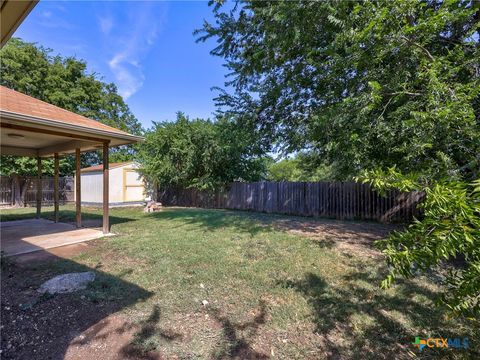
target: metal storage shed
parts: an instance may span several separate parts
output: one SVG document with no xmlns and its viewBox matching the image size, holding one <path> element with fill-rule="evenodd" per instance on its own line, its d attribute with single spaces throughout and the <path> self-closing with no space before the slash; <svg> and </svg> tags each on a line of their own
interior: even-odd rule
<svg viewBox="0 0 480 360">
<path fill-rule="evenodd" d="M 144 180 L 137 170 L 139 165 L 132 162 L 110 163 L 109 190 L 109 206 L 128 205 L 144 202 L 146 194 Z M 81 169 L 81 201 L 83 205 L 102 205 L 103 194 L 102 175 L 103 177 L 102 165 L 99 165 Z"/>
</svg>

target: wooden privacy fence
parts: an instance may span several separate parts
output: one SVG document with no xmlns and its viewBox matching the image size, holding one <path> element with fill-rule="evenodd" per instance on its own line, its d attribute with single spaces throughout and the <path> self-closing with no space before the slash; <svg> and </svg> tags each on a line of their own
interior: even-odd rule
<svg viewBox="0 0 480 360">
<path fill-rule="evenodd" d="M 12 188 L 12 181 L 10 177 L 4 176 L 0 176 L 0 205 L 10 205 L 13 203 Z"/>
<path fill-rule="evenodd" d="M 74 201 L 74 177 L 59 177 L 59 200 L 61 204 Z M 0 176 L 0 205 L 13 205 L 14 201 L 14 192 L 13 182 L 11 178 L 7 176 Z M 43 177 L 42 178 L 42 205 L 53 205 L 54 201 L 54 177 Z M 24 202 L 26 206 L 36 205 L 37 195 L 37 177 L 27 177 L 26 180 L 27 188 L 25 195 Z"/>
<path fill-rule="evenodd" d="M 370 185 L 351 182 L 267 182 L 245 183 L 236 182 L 231 185 L 228 190 L 212 192 L 189 189 L 166 189 L 158 191 L 158 201 L 168 206 L 176 206 L 231 209 L 305 216 L 325 217 L 340 219 L 349 219 L 370 220 L 384 222 L 407 222 L 421 214 L 417 206 L 423 199 L 424 194 L 420 192 L 403 193 L 398 191 L 389 191 L 383 196 L 374 191 Z"/>
</svg>

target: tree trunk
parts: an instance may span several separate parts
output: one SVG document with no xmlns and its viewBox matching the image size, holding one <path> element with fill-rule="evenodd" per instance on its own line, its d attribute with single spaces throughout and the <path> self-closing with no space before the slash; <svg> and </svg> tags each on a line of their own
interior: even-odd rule
<svg viewBox="0 0 480 360">
<path fill-rule="evenodd" d="M 13 206 L 16 207 L 22 207 L 26 206 L 25 200 L 25 196 L 26 192 L 27 191 L 30 184 L 30 180 L 27 178 L 22 177 L 17 174 L 12 174 L 11 176 L 14 193 Z"/>
</svg>

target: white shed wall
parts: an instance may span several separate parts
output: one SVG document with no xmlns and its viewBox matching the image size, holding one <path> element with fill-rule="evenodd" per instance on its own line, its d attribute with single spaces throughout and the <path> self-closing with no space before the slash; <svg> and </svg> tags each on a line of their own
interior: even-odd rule
<svg viewBox="0 0 480 360">
<path fill-rule="evenodd" d="M 103 178 L 101 172 L 89 172 L 81 175 L 81 202 L 103 202 Z"/>
<path fill-rule="evenodd" d="M 121 203 L 125 201 L 139 201 L 144 200 L 145 195 L 144 192 L 145 191 L 142 177 L 135 171 L 125 171 L 125 178 L 124 175 L 124 170 L 132 169 L 136 167 L 134 164 L 126 164 L 126 165 L 109 170 L 109 203 Z M 96 171 L 94 172 L 81 173 L 81 201 L 87 203 L 103 203 L 103 175 L 102 171 Z M 125 189 L 125 184 L 128 187 Z"/>
<path fill-rule="evenodd" d="M 119 167 L 110 170 L 109 179 L 109 201 L 113 203 L 123 202 L 123 167 Z"/>
</svg>

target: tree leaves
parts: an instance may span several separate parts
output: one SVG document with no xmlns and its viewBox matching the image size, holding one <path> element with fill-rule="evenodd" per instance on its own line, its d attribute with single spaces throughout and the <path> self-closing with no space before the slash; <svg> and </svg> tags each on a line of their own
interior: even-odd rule
<svg viewBox="0 0 480 360">
<path fill-rule="evenodd" d="M 425 272 L 436 269 L 442 273 L 446 287 L 443 297 L 443 303 L 453 311 L 469 315 L 480 315 L 480 279 L 478 270 L 480 265 L 480 201 L 479 180 L 469 183 L 449 179 L 429 182 L 412 174 L 405 176 L 393 168 L 385 172 L 375 171 L 363 175 L 362 179 L 381 191 L 393 188 L 409 191 L 414 190 L 424 191 L 425 199 L 421 206 L 423 213 L 421 220 L 414 221 L 405 231 L 395 232 L 386 239 L 376 242 L 386 256 L 388 264 L 391 265 L 389 274 L 381 284 L 385 287 L 390 286 L 397 277 L 408 277 L 415 276 L 417 271 Z M 451 261 L 459 261 L 460 264 L 452 265 Z"/>
<path fill-rule="evenodd" d="M 216 97 L 227 113 L 233 113 L 241 124 L 247 124 L 263 134 L 262 138 L 282 152 L 307 152 L 310 158 L 317 158 L 317 168 L 327 163 L 335 179 L 355 178 L 370 182 L 381 191 L 393 187 L 404 191 L 421 190 L 425 192 L 424 218 L 413 223 L 406 231 L 396 233 L 381 243 L 392 270 L 382 285 L 390 285 L 397 276 L 414 276 L 417 272 L 433 268 L 447 259 L 464 256 L 467 264 L 448 278 L 449 287 L 444 300 L 454 311 L 478 310 L 479 282 L 478 270 L 480 239 L 478 180 L 480 165 L 480 8 L 479 2 L 463 1 L 368 1 L 354 2 L 329 0 L 320 2 L 308 1 L 277 1 L 273 2 L 239 1 L 234 11 L 224 11 L 220 4 L 214 8 L 216 24 L 207 24 L 197 33 L 202 35 L 199 40 L 215 38 L 219 45 L 211 54 L 223 57 L 231 74 L 225 90 Z"/>
<path fill-rule="evenodd" d="M 259 156 L 261 152 L 256 144 L 256 140 L 252 132 L 238 127 L 231 119 L 219 118 L 216 122 L 200 119 L 191 120 L 182 113 L 178 113 L 176 122 L 166 122 L 154 123 L 154 127 L 147 132 L 146 140 L 139 148 L 138 160 L 142 163 L 142 172 L 151 182 L 163 188 L 172 187 L 207 189 L 216 189 L 237 180 L 253 181 L 258 180 L 265 172 L 264 160 Z"/>
<path fill-rule="evenodd" d="M 217 101 L 227 113 L 234 113 L 243 124 L 251 124 L 281 151 L 294 152 L 307 149 L 321 155 L 324 163 L 337 162 L 335 178 L 346 179 L 359 174 L 363 170 L 395 166 L 403 172 L 427 171 L 439 178 L 471 161 L 480 150 L 479 107 L 479 61 L 478 4 L 470 2 L 399 1 L 391 2 L 364 1 L 360 3 L 331 1 L 314 2 L 288 1 L 269 2 L 241 1 L 234 12 L 217 6 L 215 10 L 216 24 L 207 24 L 198 32 L 200 40 L 215 38 L 219 45 L 211 54 L 223 57 L 231 73 L 226 92 L 220 92 Z M 352 141 L 352 135 L 362 141 Z"/>
</svg>

